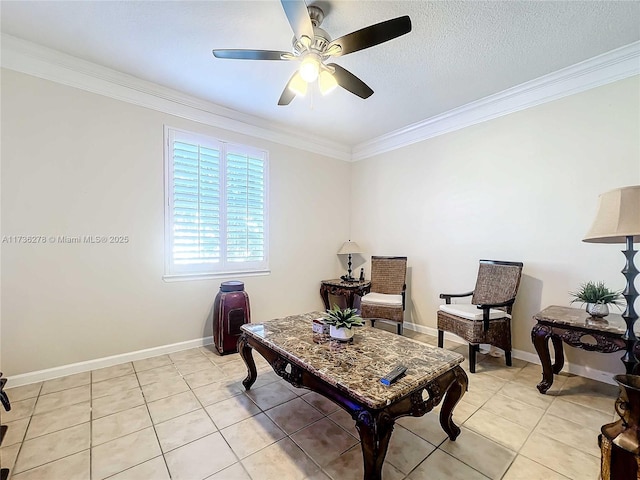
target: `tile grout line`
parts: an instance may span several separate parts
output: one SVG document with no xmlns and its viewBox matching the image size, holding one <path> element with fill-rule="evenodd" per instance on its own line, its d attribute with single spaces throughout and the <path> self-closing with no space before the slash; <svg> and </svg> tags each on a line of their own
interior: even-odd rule
<svg viewBox="0 0 640 480">
<path fill-rule="evenodd" d="M 505 449 L 515 453 L 514 457 L 510 461 L 508 466 L 502 474 L 500 478 L 505 476 L 519 455 L 521 450 L 531 434 L 546 412 L 550 404 L 543 410 L 545 411 L 538 420 L 527 436 L 523 443 L 516 452 L 507 446 L 498 442 L 482 433 L 475 430 L 469 427 L 465 427 L 474 433 L 493 443 L 494 443 Z M 461 429 L 470 418 L 485 407 L 487 403 L 504 389 L 506 385 L 514 381 L 516 376 L 525 368 L 521 367 L 517 373 L 509 380 L 498 376 L 493 375 L 489 372 L 477 372 L 474 374 L 469 373 L 469 375 L 482 374 L 489 375 L 490 377 L 504 382 L 495 392 L 491 392 L 491 397 L 483 402 L 471 415 L 460 424 Z M 486 475 L 473 466 L 439 448 L 447 441 L 447 437 L 435 448 L 454 458 L 473 470 L 486 477 Z M 480 361 L 475 362 L 479 364 L 490 358 L 486 355 Z M 522 426 L 508 419 L 504 419 L 517 426 Z M 517 399 L 513 399 L 510 396 L 502 394 L 506 397 L 518 401 Z M 433 454 L 432 452 L 427 458 Z M 463 396 L 461 400 L 465 398 Z"/>
<path fill-rule="evenodd" d="M 525 456 L 521 452 L 525 445 L 530 439 L 536 429 L 547 415 L 554 416 L 549 411 L 554 403 L 560 398 L 554 395 L 555 398 L 541 409 L 543 412 L 541 416 L 537 420 L 530 430 L 522 444 L 515 453 L 514 458 L 510 462 L 505 471 L 502 475 L 501 478 L 507 474 L 519 455 L 523 457 L 530 461 L 556 472 L 560 475 L 565 475 L 560 472 L 558 472 L 554 469 L 538 462 Z M 93 387 L 94 371 L 90 371 L 90 380 L 89 384 L 90 390 L 90 420 L 89 436 L 90 434 L 89 443 L 89 461 L 90 475 L 92 479 L 93 477 L 91 468 L 94 460 L 93 455 L 93 437 L 92 439 L 93 431 L 93 421 L 97 419 L 94 418 L 95 413 L 94 408 Z M 500 380 L 504 382 L 495 392 L 491 392 L 491 394 L 489 398 L 481 403 L 481 405 L 477 407 L 473 405 L 475 409 L 474 413 L 469 416 L 465 421 L 461 423 L 461 427 L 477 412 L 486 407 L 487 403 L 498 394 L 504 395 L 502 392 L 505 388 L 509 384 L 514 382 L 520 384 L 515 379 L 522 370 L 524 370 L 523 366 L 517 374 L 513 377 L 509 379 L 505 379 L 501 377 L 492 375 L 490 372 L 483 372 L 487 375 L 493 378 Z M 32 409 L 28 417 L 28 421 L 22 439 L 18 448 L 18 452 L 15 458 L 15 464 L 17 464 L 19 458 L 22 451 L 23 445 L 27 442 L 26 437 L 28 431 L 32 424 L 33 418 L 35 415 L 35 411 L 39 401 L 45 394 L 42 393 L 44 389 L 44 381 L 39 387 L 36 394 L 32 398 L 36 399 Z M 290 436 L 301 430 L 308 427 L 308 425 L 290 434 L 284 431 L 282 432 L 286 435 L 282 438 L 288 438 L 292 442 L 312 461 L 314 465 L 317 465 L 322 472 L 327 475 L 331 477 L 325 470 L 325 469 L 314 460 L 306 454 L 306 453 Z M 440 444 L 435 446 L 436 448 L 431 452 L 412 470 L 408 474 L 404 476 L 405 479 L 409 477 L 414 470 L 434 453 L 437 449 L 444 453 L 453 458 L 455 458 L 462 463 L 467 464 L 458 459 L 440 448 L 446 441 L 446 437 Z M 212 423 L 216 427 L 217 431 L 221 433 L 221 430 L 217 426 L 209 414 L 206 410 L 206 408 L 198 397 L 193 390 L 192 386 L 185 380 L 189 392 L 194 395 L 198 404 L 207 414 Z M 140 389 L 142 396 L 149 418 L 151 418 L 148 402 L 141 385 L 138 375 L 139 372 L 133 368 L 133 372 L 136 376 L 137 383 L 137 387 Z M 331 418 L 329 417 L 334 413 L 326 414 L 320 411 L 322 417 L 314 422 L 315 423 L 326 418 L 350 435 L 352 435 L 351 432 Z M 256 405 L 260 412 L 265 414 L 269 418 L 266 412 L 268 410 L 287 403 L 286 401 L 281 403 L 282 404 L 275 405 L 266 410 L 259 406 L 252 398 L 247 395 L 246 390 L 240 393 L 246 396 L 252 403 Z M 228 442 L 226 442 L 226 438 L 221 434 L 222 437 L 227 445 L 234 455 L 237 460 L 236 463 L 240 463 L 244 471 L 248 474 L 241 459 L 237 455 L 233 450 Z M 221 370 L 221 366 L 217 364 L 207 355 L 200 350 L 199 354 L 204 357 L 216 368 Z M 304 400 L 303 395 L 300 395 L 296 392 L 292 392 L 297 396 L 294 398 L 298 398 L 302 400 L 314 409 L 318 410 L 316 407 Z M 180 376 L 184 381 L 184 376 L 179 370 L 177 366 L 171 358 L 171 364 L 177 371 Z M 164 452 L 162 451 L 162 447 L 160 447 L 161 454 L 165 462 L 165 466 L 170 476 L 171 474 L 168 468 L 168 464 L 166 462 L 166 458 Z M 156 426 L 151 419 L 151 425 L 153 426 L 155 435 L 159 445 L 160 443 Z M 277 378 L 277 380 L 264 384 L 254 390 L 274 384 L 282 380 Z M 566 398 L 564 400 L 574 405 L 583 406 L 578 403 L 574 402 L 571 398 Z M 487 437 L 480 433 L 473 430 L 475 433 L 492 442 L 495 441 L 488 437 Z M 591 409 L 600 413 L 609 414 L 598 409 Z M 229 466 L 212 474 L 215 475 L 220 472 L 231 466 L 230 464 Z M 357 444 L 345 450 L 348 451 L 353 448 L 357 448 L 358 444 Z M 66 458 L 72 455 L 74 455 L 81 452 L 75 452 L 74 454 L 68 455 L 60 458 Z M 580 425 L 571 420 L 568 419 L 566 420 L 577 425 Z M 57 459 L 53 461 L 46 463 L 42 465 L 45 465 L 61 459 Z M 468 466 L 475 471 L 479 471 L 469 465 Z M 260 451 L 268 447 L 263 447 L 254 454 Z M 565 388 L 565 385 L 563 384 L 560 389 L 561 390 Z M 116 475 L 122 472 L 117 472 L 112 475 Z M 135 466 L 133 466 L 122 471 L 125 471 Z M 518 425 L 516 422 L 510 421 L 516 425 Z M 280 430 L 282 430 L 279 425 L 276 424 Z M 278 442 L 274 442 L 268 445 L 272 445 Z M 509 447 L 505 447 L 498 443 L 500 445 L 510 450 Z M 506 395 L 507 398 L 512 398 L 508 395 Z M 32 468 L 37 468 L 41 466 L 40 465 Z M 133 367 L 132 362 L 125 362 L 130 363 Z M 180 417 L 182 415 L 178 415 L 176 418 Z M 523 382 L 522 386 L 526 386 Z M 109 415 L 117 414 L 117 412 Z M 432 443 L 425 439 L 428 443 Z M 193 442 L 188 442 L 186 445 Z M 31 470 L 33 469 L 29 469 L 24 472 Z M 195 374 L 197 372 L 190 372 Z M 341 455 L 345 453 L 342 451 Z M 49 392 L 52 393 L 58 393 L 56 392 Z M 117 378 L 117 376 L 111 378 Z M 110 380 L 109 378 L 104 380 Z M 212 382 L 213 384 L 218 382 Z M 54 431 L 49 433 L 55 433 Z M 192 441 L 199 440 L 197 439 Z M 295 399 L 291 399 L 290 401 Z"/>
<path fill-rule="evenodd" d="M 189 390 L 196 399 L 196 400 L 210 420 L 225 443 L 234 456 L 237 460 L 238 461 L 234 463 L 239 463 L 245 473 L 251 478 L 250 474 L 246 470 L 240 459 L 230 445 L 222 433 L 221 430 L 215 422 L 198 397 L 193 391 L 193 389 L 189 383 L 189 382 L 185 380 L 186 383 L 189 388 Z M 206 355 L 200 351 L 201 355 L 209 360 L 211 364 L 220 370 L 221 370 L 224 375 L 224 373 L 220 367 L 212 361 L 213 360 L 208 359 Z M 205 480 L 213 475 L 214 475 L 232 466 L 234 464 L 232 464 L 206 477 L 205 476 Z M 200 440 L 198 439 L 191 441 L 190 443 L 189 441 L 186 445 L 195 441 Z M 184 446 L 183 444 L 182 446 L 176 448 L 180 448 Z M 184 378 L 181 373 L 182 378 Z M 201 437 L 199 438 L 203 438 L 205 437 Z M 249 400 L 251 400 L 250 397 Z M 173 358 L 172 361 L 173 363 Z M 217 382 L 212 382 L 215 383 Z M 164 457 L 164 452 L 163 455 Z"/>
<path fill-rule="evenodd" d="M 540 417 L 527 435 L 526 438 L 520 447 L 514 453 L 516 454 L 501 477 L 502 479 L 509 471 L 509 470 L 515 461 L 520 455 L 529 460 L 560 475 L 564 476 L 565 475 L 546 465 L 541 464 L 535 460 L 530 458 L 523 454 L 521 452 L 525 445 L 533 434 L 535 430 L 542 420 L 557 397 L 545 406 L 543 414 Z M 504 388 L 507 385 L 513 381 L 515 381 L 515 376 L 513 380 L 508 381 L 494 393 L 494 395 L 501 392 Z M 480 435 L 489 440 L 494 441 L 488 437 L 474 430 L 476 434 Z M 502 395 L 513 400 L 517 400 L 505 394 Z M 497 442 L 494 442 L 505 448 L 510 449 L 504 445 Z M 480 408 L 481 408 L 487 403 L 485 402 Z M 515 422 L 510 422 L 513 423 L 517 425 Z"/>
<path fill-rule="evenodd" d="M 93 446 L 98 447 L 106 444 L 110 442 L 131 434 L 139 432 L 150 427 L 144 427 L 142 428 L 113 439 L 109 440 L 97 445 L 93 445 L 93 439 L 91 434 L 91 458 L 93 458 Z M 120 366 L 128 364 L 131 364 L 132 369 L 138 383 L 138 387 L 144 400 L 144 397 L 140 383 L 135 369 L 133 366 L 133 362 L 126 362 L 124 363 L 115 365 L 111 367 L 104 367 L 107 368 L 111 368 L 116 366 Z M 111 474 L 104 478 L 105 480 L 144 463 L 157 457 L 152 457 L 152 458 L 126 468 L 126 469 Z M 132 409 L 140 407 L 141 405 L 129 408 L 127 408 L 129 409 L 113 412 L 96 419 L 94 420 L 99 420 L 107 418 Z M 104 379 L 100 380 L 98 383 L 115 379 L 124 377 L 132 373 L 123 373 L 125 374 L 117 375 Z M 93 407 L 92 412 L 91 419 L 92 417 L 91 433 L 92 435 L 93 425 Z M 105 395 L 97 398 L 104 398 L 110 395 Z M 93 380 L 91 386 L 93 393 Z M 91 399 L 93 405 L 93 396 L 92 394 Z M 89 475 L 93 476 L 92 471 Z M 127 390 L 135 390 L 131 388 Z M 147 413 L 149 413 L 148 408 L 147 409 Z M 92 479 L 95 480 L 101 480 L 99 479 Z M 146 406 L 146 400 L 145 402 L 145 408 Z"/>
<path fill-rule="evenodd" d="M 244 467 L 241 460 L 234 451 L 228 443 L 226 439 L 222 434 L 221 429 L 217 426 L 215 422 L 210 416 L 207 411 L 205 406 L 203 405 L 201 401 L 193 391 L 193 389 L 188 381 L 184 380 L 184 376 L 179 370 L 179 369 L 171 358 L 171 363 L 178 372 L 178 373 L 188 386 L 189 390 L 194 396 L 201 407 L 207 415 L 216 429 L 231 451 L 238 461 L 233 463 L 239 463 L 240 465 L 250 478 L 249 474 Z M 192 440 L 171 450 L 172 451 L 176 450 L 190 444 L 207 436 L 206 435 L 197 439 Z M 218 364 L 209 359 L 207 355 L 201 352 L 200 352 L 203 357 L 210 361 L 213 367 L 222 370 Z M 166 461 L 165 453 L 161 448 L 163 458 L 167 467 L 167 470 L 171 476 L 171 474 Z M 168 419 L 164 421 L 169 421 L 182 416 L 186 415 L 192 412 L 187 412 L 179 416 Z M 159 438 L 157 434 L 157 430 L 155 428 L 156 424 L 152 422 L 154 429 L 155 433 L 159 443 Z M 240 394 L 247 397 L 251 402 L 255 404 L 255 402 L 248 396 L 243 392 Z M 214 475 L 232 466 L 230 465 L 223 469 L 213 473 L 212 475 Z M 145 396 L 145 402 L 148 410 L 148 403 Z M 256 407 L 260 409 L 263 414 L 264 412 L 256 403 Z M 173 395 L 171 395 L 162 398 L 168 398 Z M 211 384 L 218 383 L 220 382 L 212 382 Z M 206 384 L 201 386 L 211 385 L 209 384 Z M 197 373 L 195 372 L 189 372 L 192 373 Z M 164 423 L 163 421 L 159 423 Z M 144 391 L 143 394 L 144 397 Z M 157 399 L 160 400 L 162 399 Z M 254 416 L 256 415 L 251 415 Z"/>
<path fill-rule="evenodd" d="M 29 441 L 44 437 L 44 436 L 60 432 L 68 428 L 72 428 L 90 422 L 83 422 L 72 426 L 59 429 L 29 439 L 25 438 L 34 416 L 38 416 L 35 412 L 35 408 L 40 398 L 49 394 L 43 394 L 42 391 L 45 382 L 41 382 L 42 384 L 37 392 L 39 393 L 35 396 L 36 400 L 34 404 L 34 408 L 29 416 L 29 420 L 23 437 L 21 441 L 18 453 L 15 460 L 13 468 L 14 472 L 10 472 L 12 478 L 15 471 L 15 464 L 17 464 L 18 457 L 23 448 L 24 444 Z M 61 457 L 32 467 L 17 473 L 18 474 L 22 474 L 26 472 L 31 471 L 62 459 L 67 458 L 85 451 L 85 449 L 68 454 Z M 61 408 L 64 408 L 82 403 L 82 402 L 76 403 L 50 410 L 38 415 L 45 415 Z M 71 388 L 78 388 L 76 387 L 70 387 L 62 390 L 50 392 L 50 394 L 58 393 Z M 91 388 L 91 383 L 89 383 L 89 387 Z M 90 446 L 87 450 L 90 452 Z M 35 397 L 29 397 L 28 399 L 34 398 Z"/>
<path fill-rule="evenodd" d="M 164 464 L 170 479 L 172 476 L 165 456 L 162 447 L 155 424 L 151 415 L 147 399 L 143 389 L 143 385 L 140 383 L 140 379 L 138 375 L 139 372 L 135 369 L 132 361 L 131 363 L 132 367 L 136 376 L 136 380 L 137 380 L 147 413 L 153 429 Z M 141 465 L 141 464 L 158 457 L 153 457 L 152 459 L 148 459 L 137 465 Z M 134 468 L 136 465 L 129 468 Z M 174 365 L 172 361 L 172 365 Z"/>
<path fill-rule="evenodd" d="M 155 431 L 155 427 L 151 418 L 151 417 L 141 384 L 134 366 L 133 367 L 133 362 L 126 362 L 123 364 L 118 364 L 114 366 L 119 366 L 127 364 L 131 364 L 132 369 L 135 376 L 138 383 L 138 387 L 140 391 L 143 398 L 144 404 L 148 414 L 151 422 L 151 426 L 154 428 L 154 432 L 158 441 L 158 446 L 160 447 L 161 455 L 164 457 L 157 434 Z M 114 473 L 105 478 L 105 480 L 126 471 L 136 467 L 146 462 L 159 457 L 153 457 L 137 464 L 129 466 L 123 470 Z M 134 431 L 121 436 L 102 443 L 95 447 L 104 445 L 112 441 L 122 437 L 128 435 L 139 432 L 150 427 L 144 427 L 140 429 Z M 123 412 L 129 410 L 143 406 L 143 405 L 128 408 L 128 409 L 115 412 L 103 416 L 96 420 L 103 419 Z M 100 381 L 105 381 L 112 380 L 116 378 L 121 378 L 125 376 L 132 374 L 130 373 L 126 373 L 121 375 L 117 375 Z M 91 479 L 94 480 L 100 480 L 98 479 Z M 105 368 L 111 368 L 110 366 Z M 132 388 L 127 390 L 133 390 Z M 92 397 L 92 403 L 93 401 L 93 395 Z M 98 398 L 104 398 L 104 396 Z M 92 384 L 93 388 L 93 381 Z"/>
<path fill-rule="evenodd" d="M 36 401 L 34 402 L 33 409 L 30 413 L 28 423 L 21 441 L 12 466 L 11 470 L 15 472 L 15 468 L 18 463 L 19 457 L 20 459 L 20 454 L 26 441 L 26 435 L 29 429 L 35 410 L 37 404 L 41 394 L 42 389 L 44 382 L 40 386 L 36 397 Z M 14 474 L 10 472 L 12 478 Z"/>
<path fill-rule="evenodd" d="M 544 411 L 540 417 L 536 422 L 527 435 L 521 446 L 515 451 L 515 455 L 509 464 L 507 468 L 501 476 L 502 479 L 509 471 L 509 470 L 516 460 L 521 453 L 520 453 L 540 422 L 542 421 L 542 419 L 547 412 L 550 406 L 553 401 L 548 403 L 544 409 Z M 516 375 L 509 381 L 505 382 L 505 384 L 496 391 L 494 395 L 501 392 L 505 387 L 507 385 L 515 380 Z M 539 465 L 539 463 L 523 455 L 522 456 Z M 502 394 L 508 398 L 512 398 L 512 400 L 518 400 L 508 396 L 510 395 Z M 556 471 L 543 465 L 542 466 L 554 471 Z M 511 422 L 517 425 L 515 422 Z M 555 473 L 560 473 L 559 471 Z M 521 402 L 526 403 L 527 402 Z"/>
</svg>

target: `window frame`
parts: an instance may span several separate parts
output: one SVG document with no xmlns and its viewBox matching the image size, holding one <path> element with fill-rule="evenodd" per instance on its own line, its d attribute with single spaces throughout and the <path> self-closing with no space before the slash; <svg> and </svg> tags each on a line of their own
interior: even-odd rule
<svg viewBox="0 0 640 480">
<path fill-rule="evenodd" d="M 270 273 L 269 266 L 269 151 L 256 147 L 223 141 L 209 135 L 184 130 L 164 125 L 164 132 L 164 265 L 163 279 L 167 281 L 192 280 L 236 276 L 245 276 L 266 275 Z M 174 163 L 173 144 L 175 140 L 216 150 L 219 152 L 219 176 L 220 208 L 219 212 L 220 260 L 219 264 L 203 263 L 188 265 L 176 265 L 173 255 L 173 227 L 174 223 L 173 206 L 173 167 Z M 227 258 L 227 175 L 227 156 L 229 152 L 250 155 L 263 161 L 263 231 L 264 260 L 256 262 L 230 262 Z"/>
</svg>

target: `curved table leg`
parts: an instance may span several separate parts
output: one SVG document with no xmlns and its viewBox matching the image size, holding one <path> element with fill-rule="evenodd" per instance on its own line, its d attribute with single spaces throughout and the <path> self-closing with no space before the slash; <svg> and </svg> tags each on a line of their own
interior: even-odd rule
<svg viewBox="0 0 640 480">
<path fill-rule="evenodd" d="M 440 423 L 443 429 L 452 441 L 456 439 L 460 433 L 460 429 L 453 421 L 453 410 L 464 394 L 467 390 L 468 386 L 468 377 L 462 368 L 458 366 L 453 369 L 455 377 L 445 396 L 440 412 Z"/>
<path fill-rule="evenodd" d="M 555 362 L 553 365 L 553 374 L 559 374 L 564 366 L 564 360 L 563 343 L 561 338 L 553 336 L 551 336 L 551 340 L 553 345 L 554 350 Z"/>
<path fill-rule="evenodd" d="M 382 468 L 388 447 L 394 424 L 394 419 L 385 412 L 379 413 L 373 413 L 364 409 L 357 415 L 356 422 L 356 427 L 360 435 L 364 464 L 364 480 L 382 480 Z"/>
<path fill-rule="evenodd" d="M 247 367 L 248 373 L 247 377 L 242 382 L 244 387 L 249 390 L 257 378 L 257 372 L 254 360 L 252 354 L 252 349 L 247 340 L 245 334 L 242 334 L 238 340 L 237 347 L 238 345 L 238 351 L 240 355 L 244 361 Z"/>
<path fill-rule="evenodd" d="M 532 330 L 531 334 L 533 343 L 542 365 L 543 373 L 543 379 L 537 386 L 538 390 L 543 394 L 547 392 L 553 383 L 553 369 L 551 364 L 551 360 L 548 341 L 551 334 L 550 328 L 543 325 L 535 325 Z"/>
<path fill-rule="evenodd" d="M 320 295 L 323 301 L 325 310 L 326 310 L 330 309 L 329 294 L 328 288 L 325 284 L 321 284 L 320 291 Z"/>
</svg>

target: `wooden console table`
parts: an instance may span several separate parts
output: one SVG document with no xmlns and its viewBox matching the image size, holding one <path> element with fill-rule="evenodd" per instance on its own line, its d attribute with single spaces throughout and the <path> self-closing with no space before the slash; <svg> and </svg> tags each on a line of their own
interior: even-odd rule
<svg viewBox="0 0 640 480">
<path fill-rule="evenodd" d="M 340 279 L 333 279 L 331 280 L 325 280 L 321 281 L 320 293 L 326 310 L 330 309 L 331 305 L 329 299 L 329 294 L 339 296 L 346 297 L 347 308 L 354 308 L 356 296 L 361 297 L 370 292 L 371 282 L 367 280 L 363 281 L 347 282 Z"/>
<path fill-rule="evenodd" d="M 543 394 L 547 392 L 553 383 L 553 375 L 560 373 L 564 364 L 563 342 L 571 346 L 585 350 L 606 353 L 610 353 L 627 349 L 623 338 L 626 329 L 626 325 L 621 315 L 613 313 L 602 319 L 593 318 L 583 309 L 572 308 L 560 306 L 549 306 L 532 317 L 537 321 L 531 332 L 532 340 L 541 362 L 543 370 L 543 379 L 536 387 Z M 555 364 L 551 364 L 549 345 L 549 338 L 553 343 L 555 358 Z M 640 350 L 637 344 L 636 349 L 636 358 Z M 636 325 L 636 333 L 640 336 L 640 331 Z"/>
<path fill-rule="evenodd" d="M 441 426 L 451 440 L 455 440 L 460 433 L 460 429 L 453 421 L 453 409 L 467 390 L 468 378 L 460 364 L 463 358 L 460 354 L 435 347 L 381 330 L 368 327 L 357 328 L 352 343 L 341 343 L 321 334 L 314 339 L 311 321 L 323 315 L 320 311 L 241 326 L 242 334 L 238 342 L 238 350 L 248 369 L 248 375 L 242 383 L 248 391 L 256 379 L 257 373 L 252 354 L 253 349 L 261 354 L 279 376 L 294 386 L 307 388 L 331 400 L 348 412 L 354 420 L 361 439 L 364 467 L 364 480 L 381 480 L 382 467 L 396 418 L 406 416 L 422 416 L 442 402 L 439 417 Z M 383 385 L 379 379 L 399 363 L 408 366 L 406 374 L 390 386 Z"/>
</svg>

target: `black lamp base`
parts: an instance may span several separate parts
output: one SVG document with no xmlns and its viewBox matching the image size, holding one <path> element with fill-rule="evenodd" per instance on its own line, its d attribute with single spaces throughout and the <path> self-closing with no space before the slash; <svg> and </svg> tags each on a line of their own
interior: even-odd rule
<svg viewBox="0 0 640 480">
<path fill-rule="evenodd" d="M 627 236 L 626 241 L 626 250 L 622 251 L 626 259 L 626 264 L 622 272 L 628 282 L 623 294 L 627 304 L 625 311 L 622 316 L 626 324 L 626 330 L 623 336 L 626 346 L 626 350 L 625 354 L 621 359 L 625 366 L 627 374 L 631 374 L 640 373 L 639 362 L 634 353 L 636 344 L 638 340 L 634 331 L 634 325 L 638 318 L 635 308 L 635 300 L 639 296 L 634 284 L 635 278 L 639 272 L 635 266 L 633 259 L 637 252 L 633 248 L 633 236 Z"/>
<path fill-rule="evenodd" d="M 345 275 L 341 277 L 341 280 L 348 283 L 354 283 L 358 282 L 358 279 L 355 279 L 357 278 L 346 275 Z"/>
<path fill-rule="evenodd" d="M 342 280 L 351 283 L 359 281 L 351 275 L 352 269 L 351 270 L 352 262 L 351 260 L 352 258 L 351 254 L 348 254 L 348 274 L 345 276 L 341 277 Z"/>
</svg>

